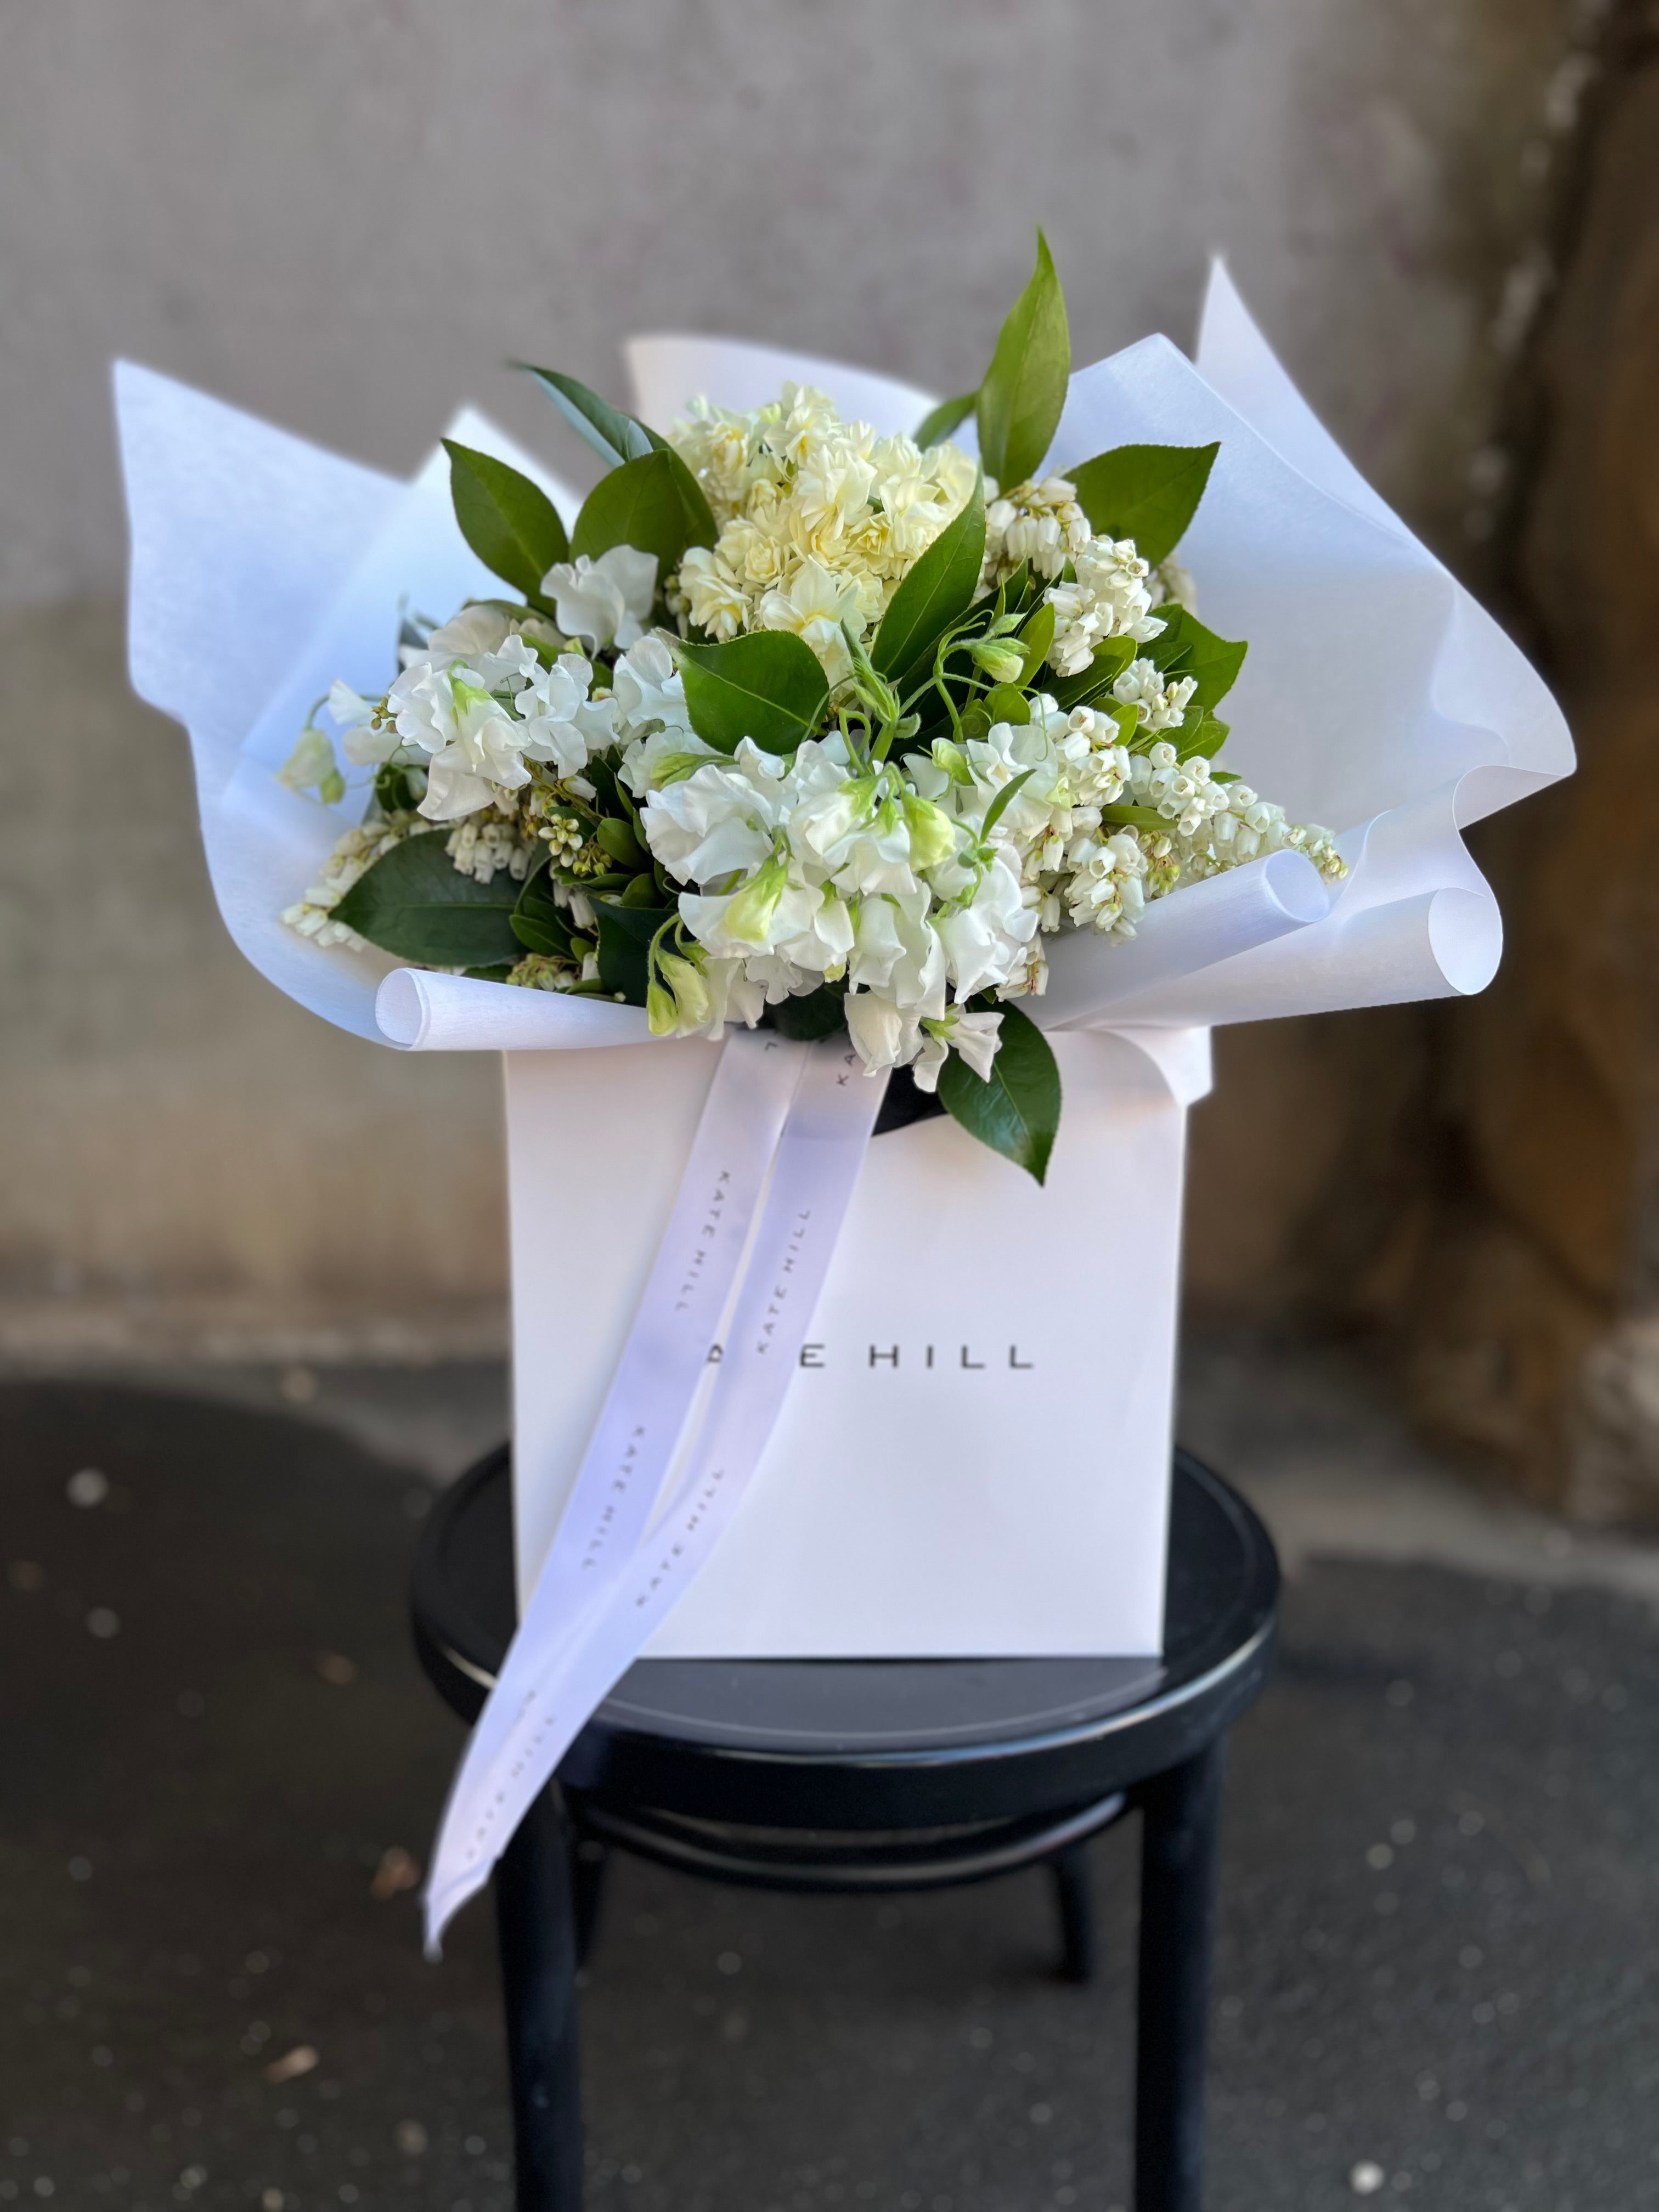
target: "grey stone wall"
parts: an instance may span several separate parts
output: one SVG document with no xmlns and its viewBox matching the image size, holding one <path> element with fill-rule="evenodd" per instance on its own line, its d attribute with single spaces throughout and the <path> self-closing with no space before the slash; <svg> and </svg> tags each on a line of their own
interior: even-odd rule
<svg viewBox="0 0 1659 2212">
<path fill-rule="evenodd" d="M 501 1267 L 496 1077 L 487 1065 L 410 1063 L 324 1030 L 241 967 L 218 931 L 197 852 L 182 736 L 125 696 L 117 606 L 125 552 L 106 387 L 110 356 L 127 353 L 386 469 L 408 471 L 459 399 L 475 399 L 579 478 L 584 461 L 501 360 L 525 354 L 614 386 L 617 342 L 640 327 L 708 327 L 840 354 L 951 391 L 974 378 L 1043 222 L 1067 287 L 1080 359 L 1159 327 L 1186 341 L 1207 254 L 1221 249 L 1297 376 L 1364 466 L 1455 561 L 1475 558 L 1504 471 L 1492 434 L 1504 364 L 1547 279 L 1543 232 L 1595 15 L 1565 0 L 1168 0 L 1154 8 L 1067 0 L 5 0 L 0 17 L 0 790 L 4 790 L 0 1338 L 16 1349 L 167 1342 L 472 1342 L 492 1324 Z M 1338 1022 L 1229 1038 L 1221 1094 L 1198 1121 L 1192 1280 L 1211 1304 L 1265 1314 L 1364 1259 L 1364 1225 L 1334 1229 L 1330 1192 L 1346 1144 L 1386 1144 L 1410 1097 L 1414 1032 L 1370 1046 Z M 1285 1144 L 1292 1090 L 1317 1101 L 1317 1140 Z"/>
</svg>

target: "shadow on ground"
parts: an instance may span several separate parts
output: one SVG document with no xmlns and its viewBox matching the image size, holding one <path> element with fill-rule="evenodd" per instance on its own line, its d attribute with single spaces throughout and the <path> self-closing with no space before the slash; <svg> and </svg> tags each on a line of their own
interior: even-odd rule
<svg viewBox="0 0 1659 2212">
<path fill-rule="evenodd" d="M 506 2212 L 512 2197 L 491 1929 L 482 1909 L 463 1917 L 441 1967 L 421 1960 L 413 1893 L 386 1894 L 399 1851 L 422 1854 L 460 1738 L 410 1655 L 404 1590 L 427 1486 L 333 1434 L 283 1415 L 112 1387 L 16 1384 L 0 1392 L 5 1795 L 0 1825 L 0 2200 L 156 2212 L 177 2203 L 300 2212 L 344 2205 Z M 1229 1805 L 1213 2073 L 1212 2212 L 1313 2212 L 1356 2201 L 1350 2178 L 1423 2206 L 1588 2212 L 1659 2204 L 1657 1628 L 1634 1600 L 1397 1565 L 1313 1565 L 1289 1595 L 1279 1679 L 1237 1735 Z M 637 1863 L 617 1869 L 584 2006 L 593 2203 L 598 2212 L 806 2212 L 836 2205 L 959 2212 L 1124 2206 L 1134 1844 L 1127 1829 L 1095 1847 L 1108 1964 L 1097 1990 L 1059 1984 L 1048 1889 L 1037 1875 L 910 1900 L 795 1899 L 704 1887 Z"/>
</svg>

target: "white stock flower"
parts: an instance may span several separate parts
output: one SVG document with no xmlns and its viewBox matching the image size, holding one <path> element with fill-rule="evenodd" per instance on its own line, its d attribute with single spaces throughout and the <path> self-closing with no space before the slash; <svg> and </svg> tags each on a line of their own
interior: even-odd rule
<svg viewBox="0 0 1659 2212">
<path fill-rule="evenodd" d="M 543 578 L 542 591 L 553 598 L 557 624 L 568 636 L 583 638 L 595 652 L 613 646 L 629 648 L 643 636 L 657 589 L 657 556 L 623 544 L 609 548 L 595 560 L 583 554 L 573 562 L 556 563 Z"/>
<path fill-rule="evenodd" d="M 848 621 L 857 632 L 864 627 L 858 578 L 830 570 L 814 556 L 804 559 L 787 589 L 765 592 L 756 611 L 755 628 L 789 631 L 803 637 L 820 659 L 832 684 L 850 674 L 851 664 L 841 624 Z"/>
<path fill-rule="evenodd" d="M 899 580 L 961 508 L 974 488 L 975 464 L 948 443 L 921 453 L 908 437 L 878 438 L 869 424 L 842 421 L 823 393 L 787 384 L 780 401 L 738 416 L 698 402 L 670 436 L 703 486 L 720 526 L 715 545 L 689 550 L 669 589 L 670 604 L 713 638 L 724 641 L 756 629 L 783 629 L 804 636 L 836 682 L 848 671 L 842 622 L 862 637 L 879 618 Z"/>
</svg>

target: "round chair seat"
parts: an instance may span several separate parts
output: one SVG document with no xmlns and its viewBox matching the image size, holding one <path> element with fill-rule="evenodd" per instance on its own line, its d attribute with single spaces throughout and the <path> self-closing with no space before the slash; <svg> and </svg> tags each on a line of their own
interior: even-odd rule
<svg viewBox="0 0 1659 2212">
<path fill-rule="evenodd" d="M 1107 1823 L 1134 1783 L 1180 1764 L 1228 1726 L 1256 1694 L 1270 1659 L 1279 1572 L 1270 1542 L 1255 1515 L 1224 1482 L 1186 1453 L 1175 1455 L 1164 1650 L 1162 1659 L 1095 1657 L 933 1660 L 640 1660 L 623 1677 L 568 1753 L 559 1775 L 585 1826 L 647 1854 L 731 1878 L 769 1878 L 793 1886 L 836 1886 L 854 1853 L 889 1850 L 892 1881 L 942 1878 L 945 1862 L 958 1858 L 988 1873 L 1051 1852 Z M 501 1663 L 514 1624 L 509 1455 L 504 1446 L 477 1466 L 441 1499 L 422 1534 L 413 1589 L 416 1632 L 424 1665 L 447 1702 L 467 1717 L 476 1712 Z M 882 1886 L 878 1860 L 856 1885 Z"/>
</svg>

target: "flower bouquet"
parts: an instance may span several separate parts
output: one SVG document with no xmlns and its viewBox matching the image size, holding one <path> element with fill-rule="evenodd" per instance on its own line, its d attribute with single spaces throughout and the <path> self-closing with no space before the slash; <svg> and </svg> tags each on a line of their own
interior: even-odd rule
<svg viewBox="0 0 1659 2212">
<path fill-rule="evenodd" d="M 1218 270 L 1195 368 L 1157 338 L 1073 376 L 1060 287 L 1044 245 L 975 392 L 942 406 L 886 379 L 708 340 L 635 341 L 635 415 L 551 370 L 531 371 L 607 466 L 580 503 L 472 416 L 406 491 L 134 368 L 118 389 L 134 534 L 132 657 L 137 687 L 191 730 L 210 866 L 228 923 L 261 969 L 329 1018 L 404 1048 L 506 1053 L 514 1261 L 516 1520 L 522 1626 L 459 1778 L 434 1872 L 432 1929 L 478 1886 L 530 1797 L 637 1654 L 1156 1653 L 1160 1632 L 1184 1108 L 1206 1089 L 1212 1023 L 1480 988 L 1497 962 L 1497 913 L 1457 831 L 1571 764 L 1559 715 L 1518 653 L 1352 471 L 1300 402 Z"/>
</svg>

